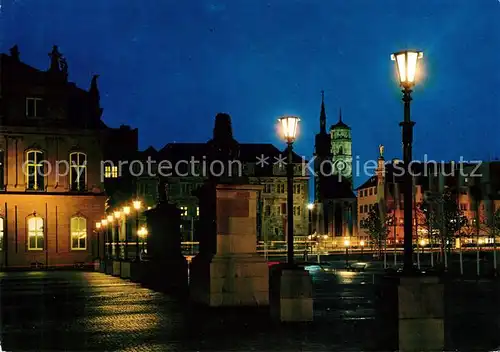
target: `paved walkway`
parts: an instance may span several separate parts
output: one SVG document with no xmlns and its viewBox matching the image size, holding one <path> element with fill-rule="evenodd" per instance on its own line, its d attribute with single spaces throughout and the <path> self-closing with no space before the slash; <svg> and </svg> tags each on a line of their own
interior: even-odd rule
<svg viewBox="0 0 500 352">
<path fill-rule="evenodd" d="M 98 273 L 86 272 L 33 272 L 29 273 L 0 273 L 1 297 L 1 343 L 4 351 L 198 351 L 230 351 L 291 351 L 362 350 L 362 337 L 358 331 L 359 324 L 355 321 L 332 321 L 328 324 L 316 323 L 294 328 L 275 325 L 269 322 L 267 311 L 244 313 L 234 311 L 210 312 L 195 309 L 175 301 L 169 297 L 123 280 Z"/>
<path fill-rule="evenodd" d="M 372 274 L 366 273 L 313 274 L 315 286 L 315 323 L 297 326 L 284 326 L 270 322 L 268 311 L 214 310 L 198 309 L 130 282 L 102 274 L 90 272 L 33 272 L 29 273 L 0 273 L 0 306 L 1 346 L 4 351 L 293 351 L 350 351 L 387 350 L 376 345 L 381 326 L 375 320 L 375 297 Z M 452 285 L 447 290 L 447 350 L 487 351 L 500 344 L 500 298 L 490 285 L 462 284 Z"/>
</svg>

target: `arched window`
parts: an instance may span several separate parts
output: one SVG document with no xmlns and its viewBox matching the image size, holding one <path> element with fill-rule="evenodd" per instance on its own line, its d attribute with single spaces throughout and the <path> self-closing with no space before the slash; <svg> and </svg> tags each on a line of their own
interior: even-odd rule
<svg viewBox="0 0 500 352">
<path fill-rule="evenodd" d="M 70 154 L 70 189 L 73 191 L 82 191 L 86 190 L 87 170 L 87 158 L 86 154 L 79 152 L 74 152 Z"/>
<path fill-rule="evenodd" d="M 44 250 L 44 222 L 42 218 L 37 216 L 34 216 L 29 218 L 27 222 L 28 232 L 28 250 Z"/>
<path fill-rule="evenodd" d="M 0 250 L 1 252 L 4 248 L 4 229 L 5 223 L 3 218 L 1 216 L 0 218 Z"/>
<path fill-rule="evenodd" d="M 343 153 L 343 148 L 341 145 L 339 148 L 339 154 L 342 155 Z"/>
<path fill-rule="evenodd" d="M 76 216 L 71 218 L 70 228 L 71 230 L 71 250 L 85 250 L 87 247 L 87 219 L 80 216 Z"/>
<path fill-rule="evenodd" d="M 45 185 L 44 162 L 44 153 L 39 150 L 31 150 L 26 153 L 26 190 L 37 190 L 42 191 L 45 189 Z"/>
</svg>

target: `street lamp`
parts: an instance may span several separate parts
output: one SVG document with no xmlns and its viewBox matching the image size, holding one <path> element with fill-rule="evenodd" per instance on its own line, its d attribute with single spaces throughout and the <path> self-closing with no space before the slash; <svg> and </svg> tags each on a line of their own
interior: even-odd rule
<svg viewBox="0 0 500 352">
<path fill-rule="evenodd" d="M 108 252 L 107 250 L 108 255 L 108 259 L 111 259 L 112 257 L 112 227 L 114 218 L 112 215 L 108 215 L 107 218 L 108 230 L 107 228 L 108 246 Z"/>
<path fill-rule="evenodd" d="M 136 212 L 136 260 L 138 261 L 140 258 L 139 237 L 139 211 L 141 208 L 142 204 L 140 200 L 137 200 L 133 201 L 133 206 Z"/>
<path fill-rule="evenodd" d="M 128 260 L 128 227 L 129 229 L 128 222 L 128 217 L 127 217 L 130 213 L 131 212 L 131 208 L 128 206 L 124 206 L 126 207 L 123 207 L 122 211 L 125 217 L 125 242 L 124 259 L 127 260 Z"/>
<path fill-rule="evenodd" d="M 115 255 L 116 259 L 120 259 L 120 248 L 119 229 L 119 225 L 120 227 L 119 221 L 121 217 L 121 212 L 119 211 L 114 211 L 114 213 L 113 213 L 116 220 L 115 227 Z"/>
<path fill-rule="evenodd" d="M 311 236 L 313 231 L 312 230 L 312 213 L 314 208 L 314 204 L 313 203 L 309 203 L 307 206 L 308 210 L 308 235 Z M 311 242 L 311 240 L 308 247 L 310 247 L 312 250 Z M 310 237 L 309 238 L 310 240 Z"/>
<path fill-rule="evenodd" d="M 403 156 L 405 168 L 404 181 L 404 252 L 403 271 L 407 273 L 413 271 L 413 251 L 412 230 L 413 220 L 412 218 L 413 188 L 411 172 L 412 151 L 413 129 L 415 122 L 411 121 L 410 114 L 410 107 L 412 88 L 414 87 L 418 64 L 419 59 L 423 58 L 423 53 L 418 51 L 410 50 L 406 50 L 392 54 L 391 59 L 396 62 L 396 66 L 400 85 L 403 93 L 404 111 L 404 120 L 399 124 L 402 128 L 403 152 Z"/>
<path fill-rule="evenodd" d="M 280 124 L 283 137 L 287 144 L 288 157 L 287 164 L 287 229 L 288 227 L 287 236 L 288 262 L 291 266 L 294 262 L 293 231 L 294 222 L 293 224 L 293 186 L 294 166 L 292 161 L 293 153 L 293 143 L 296 137 L 297 129 L 300 119 L 295 116 L 283 116 L 278 120 Z"/>
<path fill-rule="evenodd" d="M 106 254 L 106 246 L 105 248 L 107 233 L 107 227 L 108 223 L 107 219 L 102 219 L 101 221 L 101 225 L 104 229 L 103 230 L 103 240 L 104 244 L 103 249 L 103 255 L 105 258 Z"/>
<path fill-rule="evenodd" d="M 142 241 L 142 250 L 144 253 L 145 249 L 145 238 L 148 234 L 148 230 L 144 227 L 141 227 L 137 233 L 139 239 L 139 237 L 140 237 Z"/>
<path fill-rule="evenodd" d="M 365 247 L 365 241 L 363 240 L 360 241 L 361 251 L 361 255 L 363 255 L 364 245 Z"/>
<path fill-rule="evenodd" d="M 346 249 L 346 259 L 345 257 L 346 265 L 346 270 L 349 266 L 349 253 L 348 248 L 349 250 L 350 241 L 347 239 L 344 240 L 344 245 Z"/>
<path fill-rule="evenodd" d="M 101 222 L 99 221 L 97 222 L 96 222 L 95 226 L 97 238 L 97 246 L 96 257 L 99 258 L 100 254 L 100 247 L 99 249 L 100 243 L 100 230 L 102 226 Z"/>
<path fill-rule="evenodd" d="M 423 255 L 425 251 L 425 247 L 426 243 L 424 239 L 420 240 L 420 246 L 422 253 Z"/>
</svg>

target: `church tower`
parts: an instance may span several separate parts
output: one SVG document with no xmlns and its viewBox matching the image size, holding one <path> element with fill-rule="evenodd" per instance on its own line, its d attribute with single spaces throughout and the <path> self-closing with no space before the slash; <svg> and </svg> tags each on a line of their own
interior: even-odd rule
<svg viewBox="0 0 500 352">
<path fill-rule="evenodd" d="M 350 183 L 352 188 L 353 179 L 352 176 L 352 163 L 353 159 L 352 154 L 352 145 L 351 128 L 342 121 L 342 112 L 340 109 L 339 116 L 339 120 L 336 124 L 331 126 L 330 130 L 331 142 L 331 153 L 333 157 L 334 173 L 336 175 L 340 178 L 344 179 Z"/>
<path fill-rule="evenodd" d="M 327 132 L 326 127 L 326 113 L 324 99 L 324 91 L 321 91 L 322 97 L 320 113 L 320 126 L 319 133 L 315 137 L 314 165 L 315 177 L 314 184 L 315 182 L 315 201 L 322 201 L 322 191 L 321 186 L 325 187 L 323 179 L 324 179 L 324 175 L 329 175 L 331 171 L 327 168 L 331 165 L 330 160 L 332 159 L 331 148 L 331 143 L 330 136 Z"/>
</svg>

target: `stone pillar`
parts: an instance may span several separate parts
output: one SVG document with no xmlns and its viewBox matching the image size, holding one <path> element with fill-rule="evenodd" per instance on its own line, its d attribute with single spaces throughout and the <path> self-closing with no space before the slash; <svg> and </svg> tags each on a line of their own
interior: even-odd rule
<svg viewBox="0 0 500 352">
<path fill-rule="evenodd" d="M 193 301 L 213 307 L 228 306 L 264 306 L 269 304 L 269 270 L 266 260 L 256 252 L 257 233 L 256 235 L 258 193 L 263 186 L 224 184 L 215 185 L 205 184 L 206 190 L 200 196 L 200 220 L 207 224 L 203 227 L 206 232 L 200 240 L 206 243 L 200 243 L 200 253 L 192 259 L 190 271 L 190 296 Z M 215 221 L 215 229 L 210 227 Z"/>
<path fill-rule="evenodd" d="M 270 281 L 270 296 L 271 316 L 274 320 L 282 322 L 308 322 L 313 321 L 313 292 L 312 279 L 309 272 L 300 267 L 289 266 L 288 264 L 280 264 L 272 267 Z"/>
<path fill-rule="evenodd" d="M 398 289 L 399 327 L 399 349 L 401 352 L 420 351 L 444 351 L 444 285 L 440 283 L 438 277 L 401 277 Z"/>
<path fill-rule="evenodd" d="M 183 297 L 186 296 L 188 288 L 188 268 L 186 258 L 183 256 L 181 248 L 181 237 L 180 226 L 181 212 L 176 206 L 165 201 L 161 201 L 156 207 L 145 212 L 148 230 L 147 245 L 148 260 L 140 262 L 138 266 L 131 266 L 129 276 L 134 280 L 138 279 L 143 283 L 154 289 Z"/>
<path fill-rule="evenodd" d="M 379 347 L 385 350 L 398 350 L 402 352 L 431 351 L 443 351 L 445 346 L 444 317 L 444 286 L 437 277 L 416 276 L 410 277 L 385 277 L 380 303 L 377 311 L 380 320 L 377 325 L 382 329 L 378 335 L 381 339 Z"/>
</svg>

